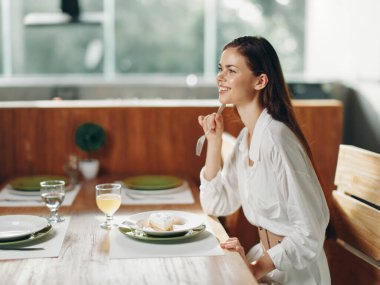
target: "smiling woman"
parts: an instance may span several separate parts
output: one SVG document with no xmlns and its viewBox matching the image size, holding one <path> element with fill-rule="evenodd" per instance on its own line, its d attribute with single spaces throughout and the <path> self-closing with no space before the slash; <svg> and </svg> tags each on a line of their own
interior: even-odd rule
<svg viewBox="0 0 380 285">
<path fill-rule="evenodd" d="M 331 284 L 327 261 L 323 248 L 326 227 L 329 221 L 329 210 L 318 178 L 315 172 L 310 147 L 296 119 L 277 53 L 273 47 L 264 37 L 244 36 L 235 39 L 224 46 L 220 61 L 217 82 L 219 89 L 219 102 L 223 104 L 233 104 L 244 126 L 240 133 L 230 156 L 221 165 L 222 139 L 225 121 L 222 115 L 213 113 L 206 116 L 199 116 L 198 121 L 203 131 L 212 130 L 207 137 L 208 144 L 205 165 L 200 172 L 201 186 L 200 199 L 203 210 L 210 215 L 225 216 L 235 212 L 241 207 L 250 223 L 259 229 L 260 242 L 250 249 L 246 256 L 243 246 L 235 236 L 220 243 L 222 248 L 239 252 L 257 279 L 264 282 L 284 284 Z"/>
</svg>

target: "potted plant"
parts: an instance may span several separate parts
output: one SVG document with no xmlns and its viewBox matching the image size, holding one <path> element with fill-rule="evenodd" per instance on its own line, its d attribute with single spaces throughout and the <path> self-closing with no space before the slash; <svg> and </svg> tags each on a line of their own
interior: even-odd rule
<svg viewBox="0 0 380 285">
<path fill-rule="evenodd" d="M 98 172 L 99 168 L 99 160 L 91 157 L 91 153 L 92 153 L 102 148 L 105 144 L 106 136 L 104 129 L 99 125 L 92 123 L 84 123 L 78 127 L 75 133 L 75 141 L 77 146 L 82 150 L 87 153 L 86 159 L 81 159 L 79 162 L 79 169 L 85 179 L 90 179 L 95 178 Z"/>
</svg>

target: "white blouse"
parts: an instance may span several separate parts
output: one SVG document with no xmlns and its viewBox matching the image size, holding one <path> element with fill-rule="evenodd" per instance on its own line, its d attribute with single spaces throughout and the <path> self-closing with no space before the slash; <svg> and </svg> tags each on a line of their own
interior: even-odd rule
<svg viewBox="0 0 380 285">
<path fill-rule="evenodd" d="M 320 184 L 310 161 L 298 139 L 290 129 L 283 123 L 275 120 L 264 110 L 257 121 L 249 148 L 248 147 L 248 132 L 245 127 L 238 137 L 233 151 L 215 178 L 209 181 L 204 178 L 204 168 L 201 172 L 200 200 L 204 211 L 208 214 L 218 216 L 225 216 L 233 213 L 241 207 L 246 217 L 251 224 L 265 228 L 274 233 L 285 237 L 281 243 L 267 250 L 276 268 L 267 276 L 280 284 L 319 284 L 327 285 L 331 283 L 327 261 L 323 248 L 325 232 L 329 219 L 329 211 Z M 264 253 L 259 243 L 248 252 L 247 257 L 251 262 L 257 259 Z M 254 162 L 252 168 L 249 164 L 248 157 Z"/>
</svg>

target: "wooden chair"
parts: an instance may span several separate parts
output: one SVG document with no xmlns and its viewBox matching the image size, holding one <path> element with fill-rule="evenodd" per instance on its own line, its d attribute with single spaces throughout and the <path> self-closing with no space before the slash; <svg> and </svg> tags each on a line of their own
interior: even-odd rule
<svg viewBox="0 0 380 285">
<path fill-rule="evenodd" d="M 329 254 L 329 262 L 333 284 L 380 284 L 380 171 L 380 154 L 368 151 L 357 147 L 346 145 L 340 145 L 338 160 L 335 177 L 335 183 L 338 189 L 332 192 L 333 204 L 333 208 L 331 214 L 334 230 L 336 231 L 336 237 L 327 244 Z"/>
</svg>

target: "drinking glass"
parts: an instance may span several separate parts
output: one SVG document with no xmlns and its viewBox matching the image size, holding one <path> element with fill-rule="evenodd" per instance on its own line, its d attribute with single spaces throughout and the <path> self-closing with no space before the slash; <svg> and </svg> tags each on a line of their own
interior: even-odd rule
<svg viewBox="0 0 380 285">
<path fill-rule="evenodd" d="M 42 200 L 43 200 L 50 211 L 50 216 L 47 220 L 52 223 L 57 223 L 61 222 L 65 220 L 64 218 L 58 215 L 58 209 L 62 203 L 64 199 L 65 195 L 65 181 L 59 180 L 49 180 L 40 182 L 40 188 Z"/>
<path fill-rule="evenodd" d="M 121 184 L 106 183 L 108 184 L 102 184 L 96 185 L 96 202 L 98 207 L 106 216 L 106 221 L 99 225 L 103 228 L 108 229 L 112 228 L 112 222 L 114 213 L 118 210 L 121 204 Z"/>
</svg>

